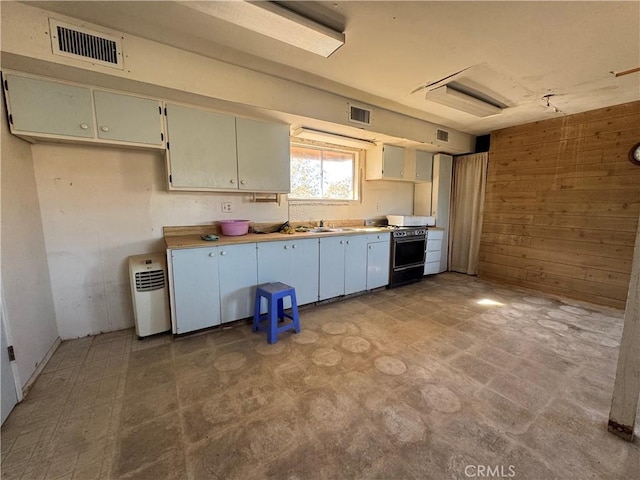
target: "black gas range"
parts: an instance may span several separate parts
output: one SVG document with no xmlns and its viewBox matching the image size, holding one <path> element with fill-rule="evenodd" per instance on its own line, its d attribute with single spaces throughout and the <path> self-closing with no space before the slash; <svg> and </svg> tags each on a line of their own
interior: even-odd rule
<svg viewBox="0 0 640 480">
<path fill-rule="evenodd" d="M 392 288 L 421 280 L 424 274 L 426 250 L 426 244 L 428 231 L 426 226 L 389 226 L 391 233 L 391 246 L 389 288 Z"/>
</svg>

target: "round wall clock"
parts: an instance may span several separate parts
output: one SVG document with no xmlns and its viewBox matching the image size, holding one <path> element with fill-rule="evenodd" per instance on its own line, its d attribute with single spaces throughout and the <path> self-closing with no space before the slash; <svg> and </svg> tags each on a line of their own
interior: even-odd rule
<svg viewBox="0 0 640 480">
<path fill-rule="evenodd" d="M 640 166 L 640 142 L 633 146 L 629 152 L 629 160 L 633 163 Z"/>
</svg>

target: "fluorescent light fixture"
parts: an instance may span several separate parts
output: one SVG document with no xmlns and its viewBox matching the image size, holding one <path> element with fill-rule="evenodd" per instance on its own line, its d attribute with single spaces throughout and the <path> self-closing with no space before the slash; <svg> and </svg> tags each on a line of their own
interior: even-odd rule
<svg viewBox="0 0 640 480">
<path fill-rule="evenodd" d="M 452 108 L 466 112 L 479 117 L 486 117 L 502 113 L 502 108 L 470 95 L 457 90 L 449 86 L 445 85 L 427 92 L 425 96 L 426 99 Z"/>
<path fill-rule="evenodd" d="M 252 2 L 240 0 L 232 1 L 215 1 L 185 2 L 181 4 L 200 12 L 256 32 L 327 58 L 345 43 L 345 35 L 269 1 L 262 1 Z"/>
<path fill-rule="evenodd" d="M 351 147 L 361 149 L 370 149 L 376 146 L 375 142 L 348 136 L 301 127 L 296 129 L 292 133 L 292 135 L 297 138 L 316 141 L 347 147 Z"/>
</svg>

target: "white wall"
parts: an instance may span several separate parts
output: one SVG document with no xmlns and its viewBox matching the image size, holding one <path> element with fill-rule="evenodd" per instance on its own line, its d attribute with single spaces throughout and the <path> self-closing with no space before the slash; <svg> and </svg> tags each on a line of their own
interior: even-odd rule
<svg viewBox="0 0 640 480">
<path fill-rule="evenodd" d="M 269 203 L 250 203 L 247 196 L 240 194 L 197 193 L 170 193 L 166 190 L 163 153 L 159 152 L 69 145 L 37 144 L 32 150 L 56 315 L 61 338 L 67 339 L 130 327 L 134 324 L 128 278 L 127 256 L 134 254 L 163 251 L 162 226 L 208 224 L 223 218 L 245 218 L 260 222 L 280 222 L 285 220 L 352 219 L 373 217 L 387 213 L 412 213 L 413 185 L 409 183 L 389 182 L 364 182 L 362 203 L 312 207 L 305 205 L 289 206 L 285 199 L 280 206 Z M 222 201 L 231 201 L 235 211 L 230 214 L 221 214 Z M 376 203 L 382 209 L 376 212 Z"/>
<path fill-rule="evenodd" d="M 7 322 L 16 354 L 16 362 L 20 386 L 25 385 L 56 341 L 58 335 L 42 226 L 30 145 L 10 134 L 7 127 L 3 99 L 1 119 L 1 252 L 3 299 Z"/>
</svg>

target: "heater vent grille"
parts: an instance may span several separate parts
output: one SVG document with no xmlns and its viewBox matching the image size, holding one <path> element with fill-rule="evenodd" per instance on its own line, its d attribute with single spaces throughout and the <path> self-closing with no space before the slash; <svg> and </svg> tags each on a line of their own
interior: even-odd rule
<svg viewBox="0 0 640 480">
<path fill-rule="evenodd" d="M 348 122 L 365 125 L 371 125 L 372 121 L 372 110 L 358 106 L 352 105 L 354 104 L 349 104 L 349 115 Z"/>
<path fill-rule="evenodd" d="M 144 292 L 158 290 L 164 288 L 165 284 L 165 279 L 164 270 L 154 270 L 152 271 L 135 272 L 135 278 L 136 290 L 139 292 Z"/>
<path fill-rule="evenodd" d="M 89 61 L 103 65 L 122 69 L 122 54 L 119 38 L 91 31 L 50 19 L 52 49 L 54 54 Z"/>
<path fill-rule="evenodd" d="M 444 130 L 438 129 L 436 131 L 436 137 L 437 141 L 448 142 L 449 142 L 449 132 Z"/>
</svg>

